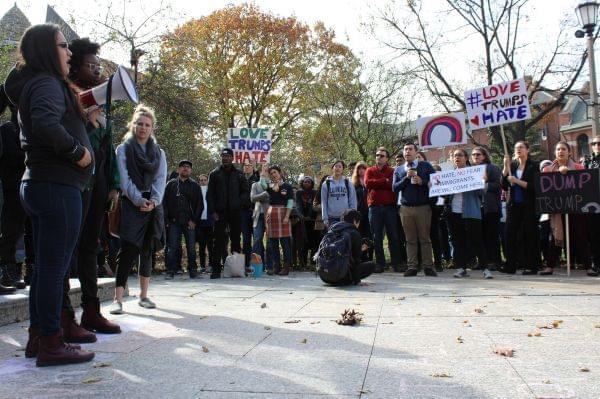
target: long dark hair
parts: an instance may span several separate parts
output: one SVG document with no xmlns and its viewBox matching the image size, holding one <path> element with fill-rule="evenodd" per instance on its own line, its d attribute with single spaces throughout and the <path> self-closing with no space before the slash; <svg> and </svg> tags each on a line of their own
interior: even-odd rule
<svg viewBox="0 0 600 399">
<path fill-rule="evenodd" d="M 483 163 L 488 164 L 492 163 L 489 155 L 489 152 L 484 147 L 480 146 L 477 146 L 472 149 L 475 150 L 476 150 L 482 153 L 484 157 L 484 159 Z"/>
<path fill-rule="evenodd" d="M 56 38 L 60 30 L 58 26 L 54 24 L 38 24 L 28 28 L 21 38 L 19 45 L 20 59 L 18 65 L 18 69 L 25 69 L 33 74 L 46 73 L 53 75 L 64 80 L 59 60 Z"/>
</svg>

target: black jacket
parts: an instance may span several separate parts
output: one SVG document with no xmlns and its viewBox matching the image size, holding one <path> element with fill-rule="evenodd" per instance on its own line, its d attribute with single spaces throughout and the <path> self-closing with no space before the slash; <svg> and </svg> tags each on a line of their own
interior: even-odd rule
<svg viewBox="0 0 600 399">
<path fill-rule="evenodd" d="M 236 211 L 241 210 L 244 203 L 244 199 L 249 196 L 249 187 L 248 182 L 241 171 L 232 166 L 228 173 L 222 165 L 210 172 L 207 193 L 207 199 L 208 213 L 232 211 Z"/>
<path fill-rule="evenodd" d="M 308 195 L 306 201 L 304 199 L 304 189 L 299 189 L 301 190 L 296 191 L 295 198 L 295 207 L 298 214 L 306 219 L 315 220 L 316 216 L 316 213 L 313 208 L 313 202 L 315 198 L 316 192 L 314 189 L 309 190 Z"/>
<path fill-rule="evenodd" d="M 25 152 L 21 149 L 19 135 L 18 126 L 11 122 L 6 122 L 0 126 L 0 139 L 3 145 L 3 150 L 0 159 L 0 178 L 2 181 L 2 187 L 4 191 L 18 191 L 21 179 L 25 170 Z"/>
<path fill-rule="evenodd" d="M 200 187 L 197 182 L 189 178 L 185 181 L 180 180 L 178 177 L 169 181 L 166 186 L 163 200 L 163 204 L 165 216 L 165 220 L 169 223 L 174 223 L 186 226 L 189 221 L 196 221 L 200 218 L 204 209 L 204 202 L 201 195 Z"/>
<path fill-rule="evenodd" d="M 535 207 L 535 179 L 537 174 L 539 174 L 539 163 L 528 159 L 526 162 L 523 174 L 520 180 L 527 182 L 527 189 L 523 189 L 524 195 L 523 205 L 529 208 L 533 211 Z M 510 207 L 514 205 L 514 189 L 508 181 L 506 176 L 502 176 L 502 186 L 505 190 L 509 190 L 509 199 L 507 203 L 507 207 Z M 516 171 L 519 165 L 518 160 L 514 160 L 511 164 L 511 174 L 516 177 Z"/>
<path fill-rule="evenodd" d="M 484 188 L 484 197 L 483 204 L 484 214 L 493 213 L 501 214 L 501 181 L 502 175 L 499 167 L 491 163 L 486 166 L 487 181 Z"/>
<path fill-rule="evenodd" d="M 350 234 L 351 248 L 351 254 L 348 267 L 349 271 L 345 279 L 335 282 L 326 282 L 338 286 L 344 285 L 357 284 L 361 281 L 358 275 L 358 266 L 360 265 L 362 256 L 362 237 L 355 225 L 347 222 L 342 221 L 334 224 L 330 229 L 340 231 L 346 231 Z"/>
<path fill-rule="evenodd" d="M 5 90 L 11 102 L 18 105 L 21 128 L 21 146 L 26 153 L 24 180 L 32 180 L 52 182 L 76 187 L 80 190 L 84 189 L 90 178 L 94 169 L 93 152 L 83 120 L 80 114 L 74 97 L 65 82 L 54 76 L 45 74 L 29 75 L 24 72 L 17 72 L 9 75 L 5 84 Z M 92 156 L 92 163 L 86 168 L 79 167 L 76 162 L 84 156 L 85 147 Z"/>
</svg>

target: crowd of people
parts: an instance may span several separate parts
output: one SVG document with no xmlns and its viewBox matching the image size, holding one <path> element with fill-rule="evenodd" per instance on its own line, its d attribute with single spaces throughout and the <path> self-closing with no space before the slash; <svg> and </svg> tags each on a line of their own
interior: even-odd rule
<svg viewBox="0 0 600 399">
<path fill-rule="evenodd" d="M 123 313 L 123 297 L 132 268 L 136 267 L 140 285 L 139 306 L 151 309 L 157 307 L 148 294 L 156 253 L 164 248 L 167 279 L 173 280 L 181 268 L 183 235 L 189 279 L 201 278 L 205 271 L 213 279 L 220 278 L 228 254 L 244 254 L 246 273 L 251 273 L 250 259 L 260 259 L 268 275 L 287 276 L 293 268 L 308 269 L 317 263 L 322 280 L 333 285 L 358 284 L 370 274 L 391 270 L 412 278 L 421 271 L 432 278 L 445 268 L 455 268 L 454 277 L 466 278 L 470 270 L 480 270 L 486 279 L 493 278 L 493 272 L 549 275 L 558 267 L 565 248 L 564 214 L 538 215 L 535 211 L 534 180 L 537 174 L 600 167 L 600 137 L 592 139 L 591 154 L 581 165 L 573 160 L 569 143 L 562 141 L 555 145 L 555 160 L 538 163 L 531 158 L 527 142 L 516 142 L 513 156 L 505 156 L 502 168 L 494 165 L 486 148 L 454 149 L 450 155 L 455 168 L 485 164 L 485 188 L 441 197 L 429 197 L 430 176 L 441 168 L 431 164 L 414 143 L 406 143 L 391 165 L 390 152 L 381 146 L 374 155 L 376 163 L 332 161 L 330 174 L 317 179 L 306 175 L 295 181 L 278 165 L 246 163 L 237 168 L 231 148 L 220 150 L 221 164 L 208 174 L 196 174 L 191 161 L 181 160 L 175 173 L 168 175 L 166 156 L 155 136 L 156 116 L 151 108 L 138 103 L 119 146 L 115 148 L 109 106 L 82 108 L 77 94 L 101 84 L 100 46 L 84 37 L 68 43 L 56 25 L 47 24 L 30 27 L 20 41 L 21 60 L 1 89 L 1 113 L 8 107 L 12 120 L 1 126 L 1 173 L 4 201 L 0 234 L 1 294 L 9 294 L 29 284 L 30 324 L 25 357 L 36 358 L 38 367 L 89 361 L 95 354 L 76 344 L 96 341 L 96 333 L 120 334 L 120 326 L 101 315 L 98 293 L 98 245 L 108 239 L 113 252 L 118 251 L 113 263 L 116 285 L 111 314 Z M 597 276 L 600 265 L 600 222 L 598 214 L 585 218 L 574 214 L 570 225 L 577 262 L 583 265 L 589 276 Z M 76 274 L 81 284 L 82 317 L 79 324 L 69 298 L 69 277 Z M 323 271 L 326 248 L 343 248 L 331 265 L 345 263 L 341 269 Z M 15 259 L 18 238 L 24 237 L 26 257 L 24 266 Z"/>
</svg>

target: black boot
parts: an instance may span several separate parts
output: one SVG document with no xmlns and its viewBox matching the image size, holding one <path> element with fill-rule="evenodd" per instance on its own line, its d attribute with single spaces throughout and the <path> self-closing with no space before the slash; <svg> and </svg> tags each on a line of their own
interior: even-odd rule
<svg viewBox="0 0 600 399">
<path fill-rule="evenodd" d="M 17 263 L 15 264 L 9 264 L 9 272 L 11 276 L 13 279 L 13 283 L 12 285 L 16 287 L 18 289 L 25 289 L 27 284 L 23 281 L 22 276 L 22 263 Z"/>
<path fill-rule="evenodd" d="M 13 270 L 16 270 L 15 264 L 6 264 L 1 266 L 0 265 L 1 274 L 0 285 L 7 287 L 13 287 L 21 289 L 25 287 L 23 282 L 15 281 L 18 280 L 14 277 Z M 18 287 L 15 286 L 15 283 L 19 283 Z"/>
<path fill-rule="evenodd" d="M 27 286 L 31 285 L 31 280 L 33 272 L 33 267 L 35 266 L 31 263 L 26 263 L 25 268 L 24 281 Z"/>
</svg>

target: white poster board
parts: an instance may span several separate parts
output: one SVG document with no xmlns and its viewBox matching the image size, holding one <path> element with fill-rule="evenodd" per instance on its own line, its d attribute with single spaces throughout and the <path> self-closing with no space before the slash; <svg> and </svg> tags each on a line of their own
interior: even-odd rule
<svg viewBox="0 0 600 399">
<path fill-rule="evenodd" d="M 457 113 L 443 114 L 434 116 L 419 118 L 416 122 L 416 127 L 418 134 L 420 147 L 424 149 L 431 148 L 436 148 L 466 144 L 467 142 L 467 135 L 465 123 L 465 115 L 462 111 Z"/>
<path fill-rule="evenodd" d="M 232 149 L 234 153 L 234 158 L 233 162 L 241 164 L 254 161 L 258 164 L 269 163 L 272 146 L 272 128 L 229 128 L 227 136 L 228 147 Z"/>
<path fill-rule="evenodd" d="M 479 166 L 468 167 L 439 172 L 430 175 L 431 186 L 429 192 L 429 197 L 441 196 L 476 190 L 484 188 L 485 184 L 483 179 L 486 167 L 486 165 L 477 165 Z"/>
</svg>

